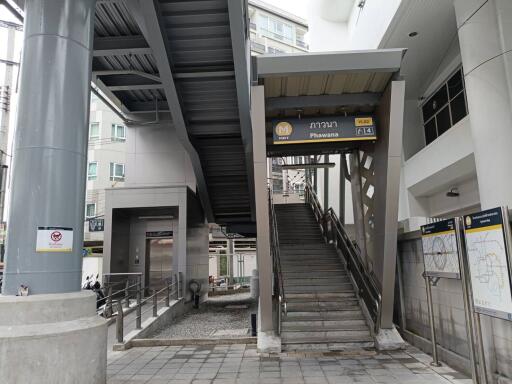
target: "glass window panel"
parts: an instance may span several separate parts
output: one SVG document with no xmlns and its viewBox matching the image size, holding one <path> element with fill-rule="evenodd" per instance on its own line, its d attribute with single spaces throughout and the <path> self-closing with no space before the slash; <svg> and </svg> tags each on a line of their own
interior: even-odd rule
<svg viewBox="0 0 512 384">
<path fill-rule="evenodd" d="M 94 122 L 90 124 L 89 138 L 91 139 L 95 139 L 99 138 L 99 130 L 100 126 L 99 123 L 95 122 Z"/>
<path fill-rule="evenodd" d="M 465 101 L 464 93 L 460 93 L 456 98 L 451 101 L 450 106 L 451 104 L 452 120 L 454 125 L 464 118 L 467 114 L 467 109 Z"/>
<path fill-rule="evenodd" d="M 424 121 L 429 120 L 432 116 L 443 108 L 447 104 L 448 100 L 448 96 L 446 84 L 445 84 L 427 101 L 423 107 L 423 115 Z"/>
<path fill-rule="evenodd" d="M 88 179 L 91 180 L 95 180 L 97 176 L 97 162 L 90 162 L 88 165 Z"/>
<path fill-rule="evenodd" d="M 94 217 L 96 214 L 96 205 L 95 203 L 91 203 L 86 205 L 86 216 L 89 217 Z"/>
<path fill-rule="evenodd" d="M 445 132 L 451 127 L 450 112 L 448 106 L 441 111 L 436 115 L 437 126 L 437 130 L 438 136 L 442 135 Z"/>
<path fill-rule="evenodd" d="M 425 133 L 426 145 L 430 144 L 433 141 L 437 138 L 437 134 L 435 118 L 425 124 L 424 129 L 425 129 Z"/>
<path fill-rule="evenodd" d="M 454 98 L 455 96 L 463 90 L 463 79 L 462 75 L 461 70 L 459 70 L 452 76 L 448 82 L 448 87 L 449 95 L 450 99 Z"/>
</svg>

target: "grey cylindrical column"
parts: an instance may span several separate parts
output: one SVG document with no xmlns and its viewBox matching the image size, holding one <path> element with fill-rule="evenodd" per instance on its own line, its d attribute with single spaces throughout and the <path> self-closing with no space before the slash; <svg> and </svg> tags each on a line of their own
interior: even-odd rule
<svg viewBox="0 0 512 384">
<path fill-rule="evenodd" d="M 28 285 L 30 294 L 60 293 L 80 290 L 81 279 L 86 165 L 91 71 L 91 52 L 93 36 L 94 8 L 96 0 L 26 0 L 25 5 L 25 37 L 21 76 L 19 107 L 15 140 L 14 159 L 6 254 L 6 265 L 3 294 L 14 295 L 21 284 Z M 38 227 L 61 227 L 73 229 L 72 252 L 36 252 L 36 240 Z"/>
</svg>

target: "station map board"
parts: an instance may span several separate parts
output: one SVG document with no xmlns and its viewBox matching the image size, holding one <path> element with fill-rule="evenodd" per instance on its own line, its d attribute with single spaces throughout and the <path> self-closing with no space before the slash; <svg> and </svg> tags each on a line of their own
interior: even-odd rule
<svg viewBox="0 0 512 384">
<path fill-rule="evenodd" d="M 464 228 L 468 261 L 475 311 L 483 314 L 508 320 L 512 320 L 512 295 L 509 257 L 505 232 L 504 220 L 508 220 L 508 216 L 502 208 L 495 208 L 464 217 Z"/>
<path fill-rule="evenodd" d="M 422 239 L 422 244 L 424 259 L 425 275 L 433 277 L 439 277 L 460 279 L 459 252 L 457 245 L 455 223 L 455 218 L 425 225 L 421 227 Z"/>
</svg>

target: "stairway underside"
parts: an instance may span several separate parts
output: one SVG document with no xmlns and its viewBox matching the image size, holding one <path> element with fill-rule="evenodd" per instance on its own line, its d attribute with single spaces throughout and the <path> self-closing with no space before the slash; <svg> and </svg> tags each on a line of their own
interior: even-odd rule
<svg viewBox="0 0 512 384">
<path fill-rule="evenodd" d="M 288 351 L 313 350 L 340 350 L 370 348 L 374 348 L 374 341 L 345 267 L 333 246 L 325 243 L 318 224 L 309 205 L 305 204 L 279 204 L 275 206 L 280 246 L 280 253 L 283 282 L 287 305 L 287 315 L 283 316 L 281 334 L 283 349 Z"/>
</svg>

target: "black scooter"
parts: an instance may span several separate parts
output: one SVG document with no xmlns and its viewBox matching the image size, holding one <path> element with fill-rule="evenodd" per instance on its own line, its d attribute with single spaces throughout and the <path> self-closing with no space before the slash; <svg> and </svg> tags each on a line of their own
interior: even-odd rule
<svg viewBox="0 0 512 384">
<path fill-rule="evenodd" d="M 96 303 L 97 309 L 98 309 L 104 305 L 106 301 L 105 295 L 104 295 L 101 284 L 98 279 L 100 275 L 96 275 L 94 279 L 92 275 L 91 276 L 87 276 L 86 279 L 83 289 L 87 290 L 91 290 L 95 292 L 96 294 L 97 299 Z"/>
</svg>

